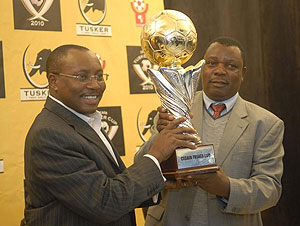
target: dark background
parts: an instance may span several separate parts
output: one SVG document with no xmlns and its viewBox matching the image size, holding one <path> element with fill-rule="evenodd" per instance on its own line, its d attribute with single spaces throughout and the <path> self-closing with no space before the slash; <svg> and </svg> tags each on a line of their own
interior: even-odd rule
<svg viewBox="0 0 300 226">
<path fill-rule="evenodd" d="M 2 45 L 2 41 L 0 41 L 0 98 L 5 98 L 5 90 L 4 75 L 3 59 L 3 52 Z"/>
<path fill-rule="evenodd" d="M 193 56 L 185 65 L 196 64 L 203 56 L 209 41 L 220 36 L 230 36 L 240 41 L 245 49 L 247 70 L 246 76 L 240 91 L 242 97 L 269 110 L 282 119 L 285 123 L 284 145 L 285 149 L 283 183 L 283 193 L 277 206 L 263 212 L 264 226 L 300 226 L 300 196 L 298 192 L 300 188 L 300 147 L 299 143 L 300 137 L 297 131 L 300 126 L 300 86 L 300 0 L 190 0 L 186 1 L 178 0 L 164 0 L 165 9 L 174 9 L 183 12 L 192 19 L 198 34 L 198 46 Z"/>
</svg>

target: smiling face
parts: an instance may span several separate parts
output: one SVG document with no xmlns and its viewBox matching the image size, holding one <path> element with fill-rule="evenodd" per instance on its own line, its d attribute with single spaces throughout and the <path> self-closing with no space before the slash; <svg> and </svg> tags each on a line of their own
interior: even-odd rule
<svg viewBox="0 0 300 226">
<path fill-rule="evenodd" d="M 94 78 L 87 82 L 82 82 L 74 78 L 58 75 L 53 74 L 49 74 L 48 79 L 49 79 L 50 93 L 53 96 L 57 99 L 61 101 L 69 107 L 78 112 L 87 115 L 94 113 L 97 109 L 99 103 L 106 88 L 105 81 L 97 82 Z M 78 75 L 82 74 L 95 75 L 103 72 L 101 65 L 98 59 L 95 54 L 90 51 L 84 50 L 74 49 L 70 49 L 57 66 L 56 72 L 54 73 L 59 73 L 73 75 Z"/>
<path fill-rule="evenodd" d="M 240 49 L 235 46 L 226 46 L 216 42 L 210 45 L 205 53 L 204 58 L 206 62 L 204 67 L 202 76 L 201 77 L 203 90 L 208 97 L 213 100 L 218 101 L 222 101 L 230 98 L 238 92 L 245 73 L 246 71 L 246 67 L 244 67 Z"/>
</svg>

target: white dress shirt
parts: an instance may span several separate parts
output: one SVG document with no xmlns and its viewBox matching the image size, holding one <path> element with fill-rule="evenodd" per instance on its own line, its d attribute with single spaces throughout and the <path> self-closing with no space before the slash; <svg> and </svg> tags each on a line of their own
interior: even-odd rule
<svg viewBox="0 0 300 226">
<path fill-rule="evenodd" d="M 214 114 L 214 110 L 211 107 L 211 105 L 221 104 L 225 104 L 226 107 L 224 109 L 221 113 L 220 116 L 221 116 L 227 113 L 232 109 L 236 102 L 239 95 L 237 92 L 233 97 L 232 97 L 226 100 L 222 101 L 215 101 L 211 99 L 203 92 L 203 99 L 205 107 L 212 116 Z"/>
<path fill-rule="evenodd" d="M 55 98 L 53 96 L 49 95 L 50 98 L 64 107 L 89 124 L 95 131 L 106 146 L 116 163 L 118 166 L 119 164 L 118 163 L 115 155 L 110 144 L 104 135 L 101 130 L 101 122 L 102 116 L 100 112 L 98 111 L 97 111 L 90 115 L 89 116 L 79 113 L 67 106 L 63 103 Z M 148 158 L 152 159 L 157 166 L 160 171 L 161 172 L 161 168 L 159 162 L 154 156 L 147 154 L 143 155 Z M 162 174 L 162 172 L 161 174 L 162 176 L 165 181 L 167 181 L 166 180 Z"/>
</svg>

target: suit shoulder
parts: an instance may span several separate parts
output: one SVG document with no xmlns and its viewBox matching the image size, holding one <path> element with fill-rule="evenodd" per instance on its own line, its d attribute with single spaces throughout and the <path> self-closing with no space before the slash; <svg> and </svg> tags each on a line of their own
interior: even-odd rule
<svg viewBox="0 0 300 226">
<path fill-rule="evenodd" d="M 32 124 L 28 132 L 28 135 L 31 134 L 41 133 L 39 132 L 42 131 L 62 132 L 68 128 L 67 124 L 65 120 L 54 113 L 45 108 L 43 108 L 41 112 L 37 115 Z"/>
<path fill-rule="evenodd" d="M 248 118 L 249 117 L 258 121 L 264 121 L 264 122 L 273 124 L 276 122 L 281 121 L 282 123 L 282 120 L 277 116 L 275 114 L 260 106 L 251 102 L 244 100 L 243 100 L 245 103 L 246 110 L 248 114 Z"/>
<path fill-rule="evenodd" d="M 202 91 L 197 91 L 195 94 L 194 98 L 193 99 L 193 103 L 198 103 L 196 102 L 202 101 L 202 94 L 203 96 Z"/>
</svg>

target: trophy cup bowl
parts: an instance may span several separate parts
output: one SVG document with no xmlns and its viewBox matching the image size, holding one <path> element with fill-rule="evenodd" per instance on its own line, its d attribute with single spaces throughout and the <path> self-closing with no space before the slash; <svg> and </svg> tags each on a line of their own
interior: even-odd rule
<svg viewBox="0 0 300 226">
<path fill-rule="evenodd" d="M 194 66 L 190 66 L 184 69 L 180 66 L 188 61 L 191 57 L 197 46 L 197 32 L 190 18 L 178 11 L 174 10 L 164 10 L 155 14 L 144 26 L 141 35 L 141 46 L 144 53 L 149 60 L 160 67 L 159 70 L 148 69 L 148 73 L 154 84 L 157 95 L 160 97 L 163 107 L 167 109 L 176 118 L 186 116 L 187 120 L 179 125 L 193 128 L 191 121 L 190 114 L 193 98 L 195 94 L 200 77 L 201 69 L 206 61 L 202 60 Z M 216 164 L 213 146 L 212 144 L 205 145 L 199 144 L 197 149 L 193 150 L 186 148 L 176 149 L 169 159 L 161 164 L 163 175 L 170 180 L 179 180 L 183 179 L 187 176 L 200 174 L 210 172 L 214 172 L 220 168 Z"/>
</svg>

